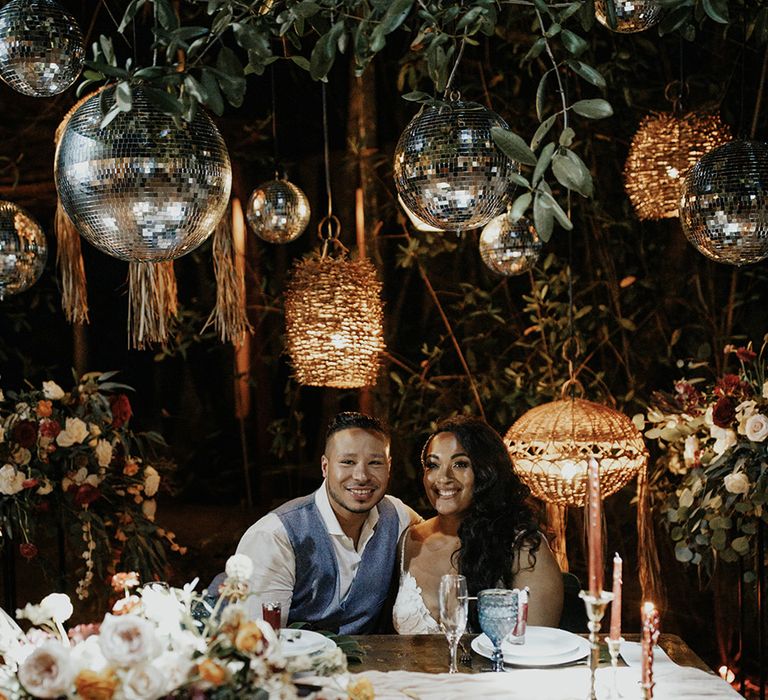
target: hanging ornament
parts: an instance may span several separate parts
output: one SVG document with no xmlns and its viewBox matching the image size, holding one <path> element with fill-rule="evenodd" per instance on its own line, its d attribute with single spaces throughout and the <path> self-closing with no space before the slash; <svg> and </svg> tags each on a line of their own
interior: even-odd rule
<svg viewBox="0 0 768 700">
<path fill-rule="evenodd" d="M 0 301 L 8 295 L 16 294 L 30 288 L 41 276 L 47 257 L 47 245 L 44 233 L 35 219 L 25 210 L 13 203 L 0 200 Z"/>
<path fill-rule="evenodd" d="M 71 86 L 78 78 L 82 69 L 85 51 L 82 33 L 75 19 L 53 0 L 12 0 L 0 10 L 0 78 L 16 91 L 32 97 L 48 97 L 62 92 Z"/>
<path fill-rule="evenodd" d="M 684 233 L 690 242 L 704 255 L 717 262 L 739 265 L 759 262 L 768 256 L 768 144 L 756 141 L 734 140 L 704 155 L 689 171 L 684 180 L 680 202 L 680 217 Z"/>
<path fill-rule="evenodd" d="M 595 17 L 604 26 L 618 33 L 635 33 L 643 31 L 657 24 L 661 18 L 662 8 L 656 0 L 595 0 Z M 611 27 L 608 18 L 606 6 L 606 2 L 613 2 L 616 16 L 616 28 Z"/>
<path fill-rule="evenodd" d="M 298 187 L 287 180 L 277 178 L 259 186 L 252 192 L 247 205 L 247 218 L 251 228 L 258 237 L 270 243 L 281 244 L 293 241 L 303 233 L 309 221 L 311 213 L 309 202 L 304 192 Z"/>
<path fill-rule="evenodd" d="M 670 112 L 645 117 L 633 137 L 624 171 L 626 189 L 639 219 L 646 220 L 679 217 L 678 210 L 681 183 L 687 172 L 706 153 L 730 141 L 732 137 L 730 130 L 717 115 L 704 115 L 692 113 L 680 117 Z"/>
<path fill-rule="evenodd" d="M 401 196 L 397 195 L 398 202 L 403 210 L 414 229 L 421 232 L 430 232 L 432 233 L 443 232 L 443 230 L 428 224 L 421 220 L 412 212 L 408 208 L 404 203 Z"/>
<path fill-rule="evenodd" d="M 543 245 L 531 221 L 524 217 L 513 223 L 507 213 L 494 219 L 485 226 L 480 237 L 479 248 L 481 258 L 488 268 L 497 273 L 508 276 L 521 274 L 531 269 L 539 258 Z"/>
<path fill-rule="evenodd" d="M 175 124 L 172 117 L 162 112 L 147 99 L 141 86 L 133 89 L 133 110 L 122 112 L 105 127 L 101 128 L 100 94 L 91 96 L 72 115 L 62 135 L 56 157 L 55 178 L 59 197 L 66 212 L 82 236 L 101 251 L 123 260 L 153 262 L 171 260 L 190 252 L 209 237 L 227 207 L 231 186 L 231 167 L 226 147 L 215 125 L 203 110 L 199 110 L 191 123 Z M 109 103 L 113 101 L 114 88 L 108 88 L 106 98 Z"/>
<path fill-rule="evenodd" d="M 442 230 L 466 230 L 482 226 L 503 212 L 506 206 L 510 174 L 519 170 L 518 164 L 508 158 L 496 147 L 491 136 L 491 127 L 508 128 L 503 119 L 480 104 L 454 99 L 440 107 L 426 106 L 413 118 L 401 135 L 395 151 L 394 166 L 395 185 L 405 208 L 424 223 Z"/>
</svg>

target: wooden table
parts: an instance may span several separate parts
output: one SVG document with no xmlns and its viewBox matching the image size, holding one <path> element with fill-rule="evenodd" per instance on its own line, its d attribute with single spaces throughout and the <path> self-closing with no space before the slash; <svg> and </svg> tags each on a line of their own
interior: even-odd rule
<svg viewBox="0 0 768 700">
<path fill-rule="evenodd" d="M 448 646 L 444 635 L 398 635 L 371 635 L 354 637 L 366 652 L 362 664 L 353 664 L 349 670 L 356 673 L 375 670 L 380 671 L 400 670 L 433 673 L 443 673 L 447 671 L 448 663 Z M 711 669 L 676 635 L 662 634 L 658 643 L 676 664 L 697 668 L 712 673 Z M 459 671 L 466 673 L 477 673 L 488 666 L 488 660 L 471 651 L 472 659 L 472 668 L 459 665 Z M 627 641 L 640 641 L 640 634 L 625 634 Z M 470 635 L 466 635 L 461 639 L 465 647 L 469 651 Z"/>
</svg>

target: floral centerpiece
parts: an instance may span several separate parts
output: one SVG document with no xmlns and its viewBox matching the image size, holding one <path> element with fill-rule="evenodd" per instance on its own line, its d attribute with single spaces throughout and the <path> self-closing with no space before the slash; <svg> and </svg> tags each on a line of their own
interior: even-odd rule
<svg viewBox="0 0 768 700">
<path fill-rule="evenodd" d="M 87 597 L 95 575 L 104 580 L 117 570 L 136 569 L 146 578 L 161 577 L 166 566 L 166 549 L 183 552 L 172 534 L 155 524 L 156 498 L 161 480 L 158 469 L 143 458 L 147 441 L 163 442 L 156 433 L 134 434 L 128 426 L 133 412 L 126 392 L 130 387 L 111 381 L 115 373 L 89 373 L 80 378 L 71 390 L 66 391 L 52 381 L 45 381 L 40 389 L 0 392 L 0 528 L 16 542 L 22 555 L 30 559 L 38 554 L 36 539 L 41 527 L 50 531 L 59 527 L 69 534 L 84 566 L 76 591 L 80 598 Z"/>
<path fill-rule="evenodd" d="M 677 381 L 672 394 L 656 392 L 646 415 L 638 417 L 646 428 L 645 437 L 657 441 L 663 452 L 652 481 L 665 525 L 675 545 L 675 555 L 679 561 L 698 565 L 707 576 L 711 576 L 717 561 L 732 563 L 743 558 L 747 569 L 745 580 L 754 580 L 753 564 L 756 553 L 756 535 L 759 521 L 768 522 L 768 388 L 765 370 L 766 338 L 758 355 L 750 344 L 746 347 L 725 346 L 726 361 L 738 363 L 738 368 L 710 381 L 700 378 Z"/>
</svg>

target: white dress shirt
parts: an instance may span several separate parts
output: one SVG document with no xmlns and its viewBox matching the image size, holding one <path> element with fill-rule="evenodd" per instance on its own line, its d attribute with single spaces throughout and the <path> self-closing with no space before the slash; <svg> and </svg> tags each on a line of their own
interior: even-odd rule
<svg viewBox="0 0 768 700">
<path fill-rule="evenodd" d="M 255 523 L 245 532 L 238 545 L 236 552 L 250 557 L 255 566 L 250 581 L 251 594 L 245 602 L 250 617 L 260 618 L 262 602 L 281 602 L 282 624 L 286 626 L 295 584 L 295 556 L 286 530 L 281 520 L 274 512 L 270 512 Z M 325 480 L 314 496 L 317 511 L 330 536 L 338 567 L 339 577 L 336 602 L 340 602 L 346 595 L 356 574 L 365 546 L 374 533 L 379 517 L 378 506 L 372 509 L 363 525 L 356 549 L 352 539 L 344 533 L 330 503 Z M 418 514 L 396 497 L 385 495 L 387 499 L 395 506 L 399 521 L 399 535 L 411 524 L 423 520 Z"/>
</svg>

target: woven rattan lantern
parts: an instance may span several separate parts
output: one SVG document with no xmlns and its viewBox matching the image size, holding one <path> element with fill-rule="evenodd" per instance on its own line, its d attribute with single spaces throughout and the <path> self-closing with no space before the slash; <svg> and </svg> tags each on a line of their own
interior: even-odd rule
<svg viewBox="0 0 768 700">
<path fill-rule="evenodd" d="M 634 478 L 647 462 L 647 453 L 641 434 L 628 417 L 606 406 L 577 398 L 567 398 L 532 408 L 515 422 L 505 436 L 516 473 L 530 488 L 534 496 L 546 502 L 560 506 L 583 506 L 585 501 L 588 461 L 594 458 L 599 464 L 601 492 L 604 498 L 616 492 Z"/>
<path fill-rule="evenodd" d="M 681 184 L 688 171 L 705 154 L 731 140 L 731 131 L 717 115 L 703 115 L 694 113 L 678 116 L 672 113 L 662 113 L 645 117 L 632 140 L 624 171 L 626 189 L 639 220 L 649 220 L 678 217 Z"/>
<path fill-rule="evenodd" d="M 335 258 L 324 253 L 300 261 L 295 265 L 286 288 L 285 299 L 286 334 L 287 350 L 298 382 L 304 385 L 343 388 L 357 388 L 376 384 L 380 355 L 384 349 L 382 288 L 374 266 L 368 259 L 350 259 L 345 255 Z"/>
</svg>

